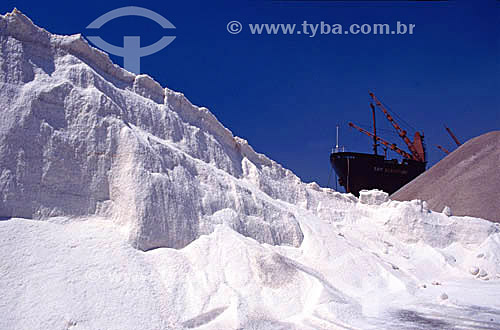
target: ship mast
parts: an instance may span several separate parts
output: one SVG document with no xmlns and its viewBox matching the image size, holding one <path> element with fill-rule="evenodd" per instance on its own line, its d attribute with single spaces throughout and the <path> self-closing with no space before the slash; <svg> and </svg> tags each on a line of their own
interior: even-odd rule
<svg viewBox="0 0 500 330">
<path fill-rule="evenodd" d="M 426 162 L 425 151 L 423 144 L 423 135 L 418 132 L 415 133 L 414 139 L 413 143 L 407 136 L 407 132 L 400 127 L 395 121 L 388 111 L 371 91 L 369 94 L 377 106 L 382 110 L 386 117 L 393 126 L 408 147 L 411 153 L 410 159 Z"/>
<path fill-rule="evenodd" d="M 339 125 L 337 125 L 336 128 L 336 143 L 335 152 L 337 153 L 339 150 L 339 146 L 338 142 L 339 138 Z"/>
</svg>

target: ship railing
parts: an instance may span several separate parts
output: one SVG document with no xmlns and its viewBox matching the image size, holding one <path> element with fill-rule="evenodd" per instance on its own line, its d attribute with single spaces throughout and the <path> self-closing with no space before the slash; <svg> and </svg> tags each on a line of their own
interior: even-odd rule
<svg viewBox="0 0 500 330">
<path fill-rule="evenodd" d="M 345 152 L 345 146 L 341 146 L 343 147 L 338 147 L 332 148 L 332 153 Z"/>
</svg>

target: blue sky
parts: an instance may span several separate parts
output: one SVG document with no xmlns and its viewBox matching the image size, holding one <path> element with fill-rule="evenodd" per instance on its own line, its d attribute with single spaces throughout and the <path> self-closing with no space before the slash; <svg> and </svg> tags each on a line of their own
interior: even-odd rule
<svg viewBox="0 0 500 330">
<path fill-rule="evenodd" d="M 370 90 L 413 127 L 401 124 L 412 133 L 412 127 L 424 131 L 430 166 L 440 160 L 444 154 L 435 147 L 438 143 L 451 150 L 455 145 L 444 129 L 444 123 L 463 141 L 500 127 L 500 1 L 335 1 L 99 1 L 74 2 L 70 1 L 6 1 L 0 3 L 0 12 L 5 13 L 16 7 L 26 14 L 38 25 L 58 34 L 98 35 L 110 43 L 121 46 L 125 35 L 140 35 L 142 45 L 152 44 L 166 33 L 158 24 L 141 17 L 124 17 L 109 22 L 96 32 L 85 28 L 94 19 L 112 9 L 133 5 L 150 9 L 162 15 L 176 26 L 176 30 L 168 30 L 167 34 L 176 36 L 175 41 L 158 53 L 141 59 L 141 71 L 148 74 L 165 86 L 184 93 L 194 104 L 208 107 L 233 134 L 247 139 L 254 148 L 292 170 L 304 180 L 327 184 L 329 169 L 329 154 L 335 143 L 335 125 L 340 125 L 341 145 L 352 151 L 371 152 L 371 139 L 347 127 L 349 120 L 367 127 L 371 124 Z M 305 20 L 310 23 L 351 24 L 389 23 L 392 27 L 398 21 L 416 26 L 413 35 L 319 35 L 313 38 L 303 35 L 250 35 L 247 23 L 288 23 L 300 25 Z M 382 137 L 403 146 L 379 111 L 377 122 Z M 234 19 L 243 23 L 243 31 L 235 36 L 227 32 L 226 24 Z M 123 65 L 123 58 L 110 56 L 115 63 Z"/>
</svg>

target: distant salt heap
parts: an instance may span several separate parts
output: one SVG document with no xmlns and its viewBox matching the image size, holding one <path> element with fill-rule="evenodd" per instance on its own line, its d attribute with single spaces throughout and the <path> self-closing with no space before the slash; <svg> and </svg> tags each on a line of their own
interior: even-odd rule
<svg viewBox="0 0 500 330">
<path fill-rule="evenodd" d="M 487 219 L 493 221 L 500 222 L 500 131 L 493 131 L 470 140 L 465 143 L 438 163 L 408 184 L 403 187 L 392 195 L 390 199 L 403 201 L 417 199 L 426 200 L 431 209 L 438 212 L 443 210 L 447 207 L 446 212 L 454 215 L 471 216 Z"/>
</svg>

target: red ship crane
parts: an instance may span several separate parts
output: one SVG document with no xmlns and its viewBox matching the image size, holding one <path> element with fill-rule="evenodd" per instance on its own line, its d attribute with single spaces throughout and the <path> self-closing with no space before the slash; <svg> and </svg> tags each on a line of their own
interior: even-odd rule
<svg viewBox="0 0 500 330">
<path fill-rule="evenodd" d="M 439 145 L 437 145 L 437 148 L 444 152 L 444 153 L 448 155 L 450 152 L 446 149 L 443 147 Z"/>
<path fill-rule="evenodd" d="M 444 126 L 446 130 L 457 145 L 457 146 L 461 146 L 461 144 L 457 138 L 453 133 L 450 128 L 448 128 L 445 124 Z M 438 148 L 445 153 L 447 154 L 451 153 L 448 150 L 439 145 L 436 147 Z"/>
<path fill-rule="evenodd" d="M 378 154 L 377 149 L 378 145 L 377 141 L 376 124 L 375 108 L 373 104 L 371 103 L 370 102 L 371 111 L 372 109 L 373 125 L 373 150 L 375 155 L 377 155 Z"/>
<path fill-rule="evenodd" d="M 375 140 L 373 141 L 378 141 L 382 144 L 404 157 L 408 159 L 414 159 L 412 155 L 411 155 L 405 151 L 397 147 L 395 143 L 391 143 L 377 136 L 370 132 L 365 130 L 362 128 L 357 126 L 351 122 L 349 122 L 349 126 L 357 129 L 361 132 L 373 138 Z"/>
<path fill-rule="evenodd" d="M 369 94 L 375 103 L 383 112 L 387 118 L 391 123 L 408 147 L 411 153 L 407 158 L 422 162 L 426 162 L 425 149 L 423 143 L 423 135 L 417 131 L 414 136 L 414 141 L 410 140 L 407 135 L 407 132 L 400 127 L 395 121 L 388 111 L 371 91 Z"/>
<path fill-rule="evenodd" d="M 445 126 L 445 128 L 452 138 L 457 145 L 458 146 L 462 145 L 461 144 L 457 138 L 447 126 Z"/>
</svg>

